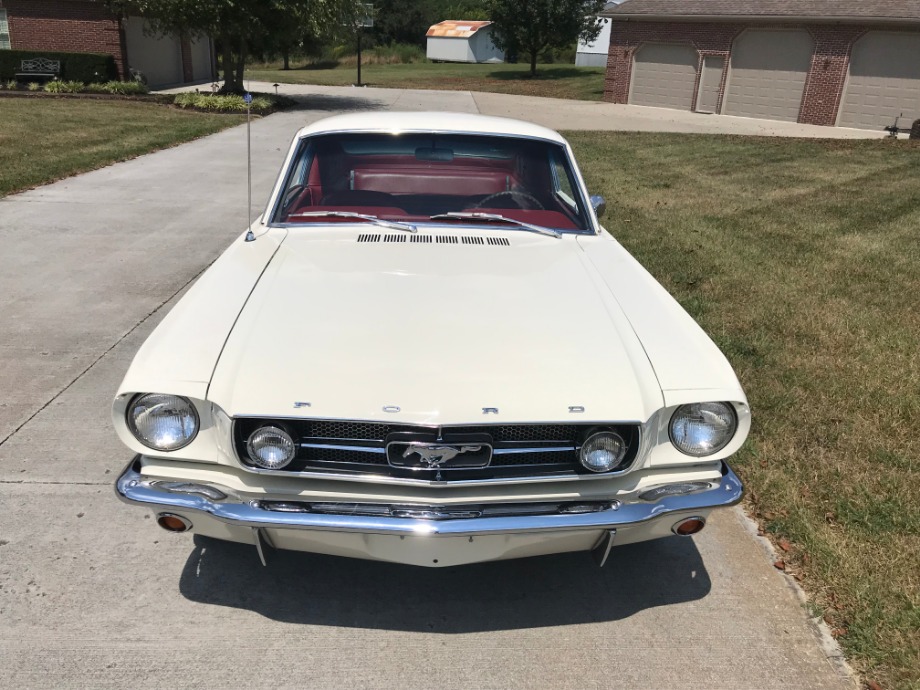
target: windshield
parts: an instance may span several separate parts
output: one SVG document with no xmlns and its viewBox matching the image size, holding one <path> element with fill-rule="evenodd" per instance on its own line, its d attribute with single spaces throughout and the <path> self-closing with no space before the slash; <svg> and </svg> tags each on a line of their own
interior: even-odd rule
<svg viewBox="0 0 920 690">
<path fill-rule="evenodd" d="M 304 138 L 293 160 L 271 220 L 276 223 L 304 223 L 355 222 L 355 214 L 408 223 L 480 223 L 474 217 L 444 217 L 444 214 L 479 213 L 493 214 L 514 221 L 561 230 L 586 231 L 591 229 L 583 198 L 563 146 L 551 142 L 518 138 L 475 135 L 404 133 L 339 133 Z M 501 222 L 490 222 L 490 226 L 501 227 Z"/>
</svg>

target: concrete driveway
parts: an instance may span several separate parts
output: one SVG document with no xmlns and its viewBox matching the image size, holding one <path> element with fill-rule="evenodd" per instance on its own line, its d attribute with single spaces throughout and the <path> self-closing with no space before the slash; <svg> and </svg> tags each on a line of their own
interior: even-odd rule
<svg viewBox="0 0 920 690">
<path fill-rule="evenodd" d="M 584 553 L 435 571 L 301 554 L 279 554 L 269 569 L 260 566 L 253 548 L 165 534 L 143 511 L 118 503 L 110 485 L 130 456 L 115 438 L 109 417 L 110 400 L 136 349 L 178 296 L 243 228 L 246 220 L 245 128 L 239 127 L 208 138 L 0 200 L 0 567 L 0 687 L 187 688 L 215 687 L 420 688 L 603 688 L 853 688 L 807 617 L 795 593 L 736 511 L 722 512 L 695 540 L 672 539 L 619 548 L 602 571 Z M 311 109 L 274 115 L 253 123 L 255 199 L 265 199 L 291 136 L 301 124 L 337 110 L 376 107 L 371 94 L 316 94 Z M 432 108 L 438 99 L 409 92 L 396 97 L 394 107 Z"/>
</svg>

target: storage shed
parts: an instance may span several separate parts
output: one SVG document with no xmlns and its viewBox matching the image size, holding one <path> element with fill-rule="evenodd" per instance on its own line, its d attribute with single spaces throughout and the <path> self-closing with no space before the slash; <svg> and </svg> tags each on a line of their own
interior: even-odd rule
<svg viewBox="0 0 920 690">
<path fill-rule="evenodd" d="M 475 63 L 498 63 L 504 61 L 504 53 L 495 46 L 492 40 L 492 23 L 488 21 L 444 21 L 430 27 L 427 33 L 427 58 L 436 61 Z"/>
<path fill-rule="evenodd" d="M 888 0 L 868 3 L 861 0 L 629 0 L 602 13 L 612 21 L 604 100 L 615 102 L 823 125 L 864 128 L 880 131 L 897 120 L 902 128 L 920 117 L 920 0 Z"/>
<path fill-rule="evenodd" d="M 602 17 L 602 25 L 600 33 L 596 39 L 590 42 L 579 39 L 577 46 L 575 64 L 579 66 L 603 66 L 607 64 L 610 39 L 610 27 L 611 19 Z M 624 0 L 611 0 L 605 4 L 604 10 L 611 10 Z"/>
</svg>

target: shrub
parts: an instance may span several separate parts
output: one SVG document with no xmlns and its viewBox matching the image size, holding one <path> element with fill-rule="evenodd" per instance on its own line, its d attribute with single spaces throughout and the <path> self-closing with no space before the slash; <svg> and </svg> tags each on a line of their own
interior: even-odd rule
<svg viewBox="0 0 920 690">
<path fill-rule="evenodd" d="M 16 73 L 21 71 L 21 63 L 23 59 L 42 57 L 61 61 L 61 73 L 59 77 L 63 79 L 88 83 L 111 80 L 117 78 L 117 70 L 114 57 L 108 54 L 86 53 L 72 53 L 48 51 L 22 50 L 1 50 L 0 55 L 0 80 L 14 79 Z"/>
<path fill-rule="evenodd" d="M 109 93 L 106 87 L 106 84 L 93 82 L 85 85 L 84 91 L 88 93 Z"/>
<path fill-rule="evenodd" d="M 79 93 L 83 91 L 86 85 L 82 82 L 78 81 L 52 81 L 45 84 L 44 91 L 51 93 Z"/>
<path fill-rule="evenodd" d="M 109 81 L 102 85 L 102 89 L 106 92 L 113 94 L 124 95 L 140 95 L 149 93 L 149 88 L 143 83 L 136 81 Z"/>
<path fill-rule="evenodd" d="M 27 87 L 28 91 L 38 91 L 41 89 L 42 85 L 40 83 L 34 82 L 30 82 L 32 83 L 28 83 Z"/>
<path fill-rule="evenodd" d="M 246 113 L 246 104 L 244 99 L 241 95 L 229 94 L 181 93 L 175 96 L 173 104 L 181 108 L 191 108 L 215 112 L 236 113 Z M 251 104 L 251 111 L 257 113 L 270 110 L 282 100 L 267 96 L 255 96 Z"/>
<path fill-rule="evenodd" d="M 9 90 L 17 90 L 18 88 L 18 84 L 15 79 L 14 79 L 7 81 L 5 84 L 5 88 Z"/>
</svg>

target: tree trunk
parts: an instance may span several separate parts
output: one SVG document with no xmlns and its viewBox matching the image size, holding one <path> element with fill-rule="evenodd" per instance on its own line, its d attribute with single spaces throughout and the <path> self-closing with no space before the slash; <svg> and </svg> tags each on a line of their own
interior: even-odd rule
<svg viewBox="0 0 920 690">
<path fill-rule="evenodd" d="M 245 92 L 244 78 L 245 70 L 246 48 L 246 38 L 241 36 L 240 39 L 239 51 L 237 56 L 235 80 L 238 86 L 237 91 L 239 93 Z"/>
<path fill-rule="evenodd" d="M 286 47 L 282 49 L 283 65 L 282 69 L 286 71 L 290 69 L 289 65 L 290 53 L 289 48 Z"/>
<path fill-rule="evenodd" d="M 532 49 L 530 52 L 530 76 L 535 77 L 537 73 L 537 67 L 538 51 Z"/>
<path fill-rule="evenodd" d="M 225 32 L 221 34 L 222 58 L 222 64 L 224 83 L 220 90 L 221 93 L 232 93 L 240 91 L 240 86 L 235 77 L 231 40 L 228 34 Z"/>
</svg>

